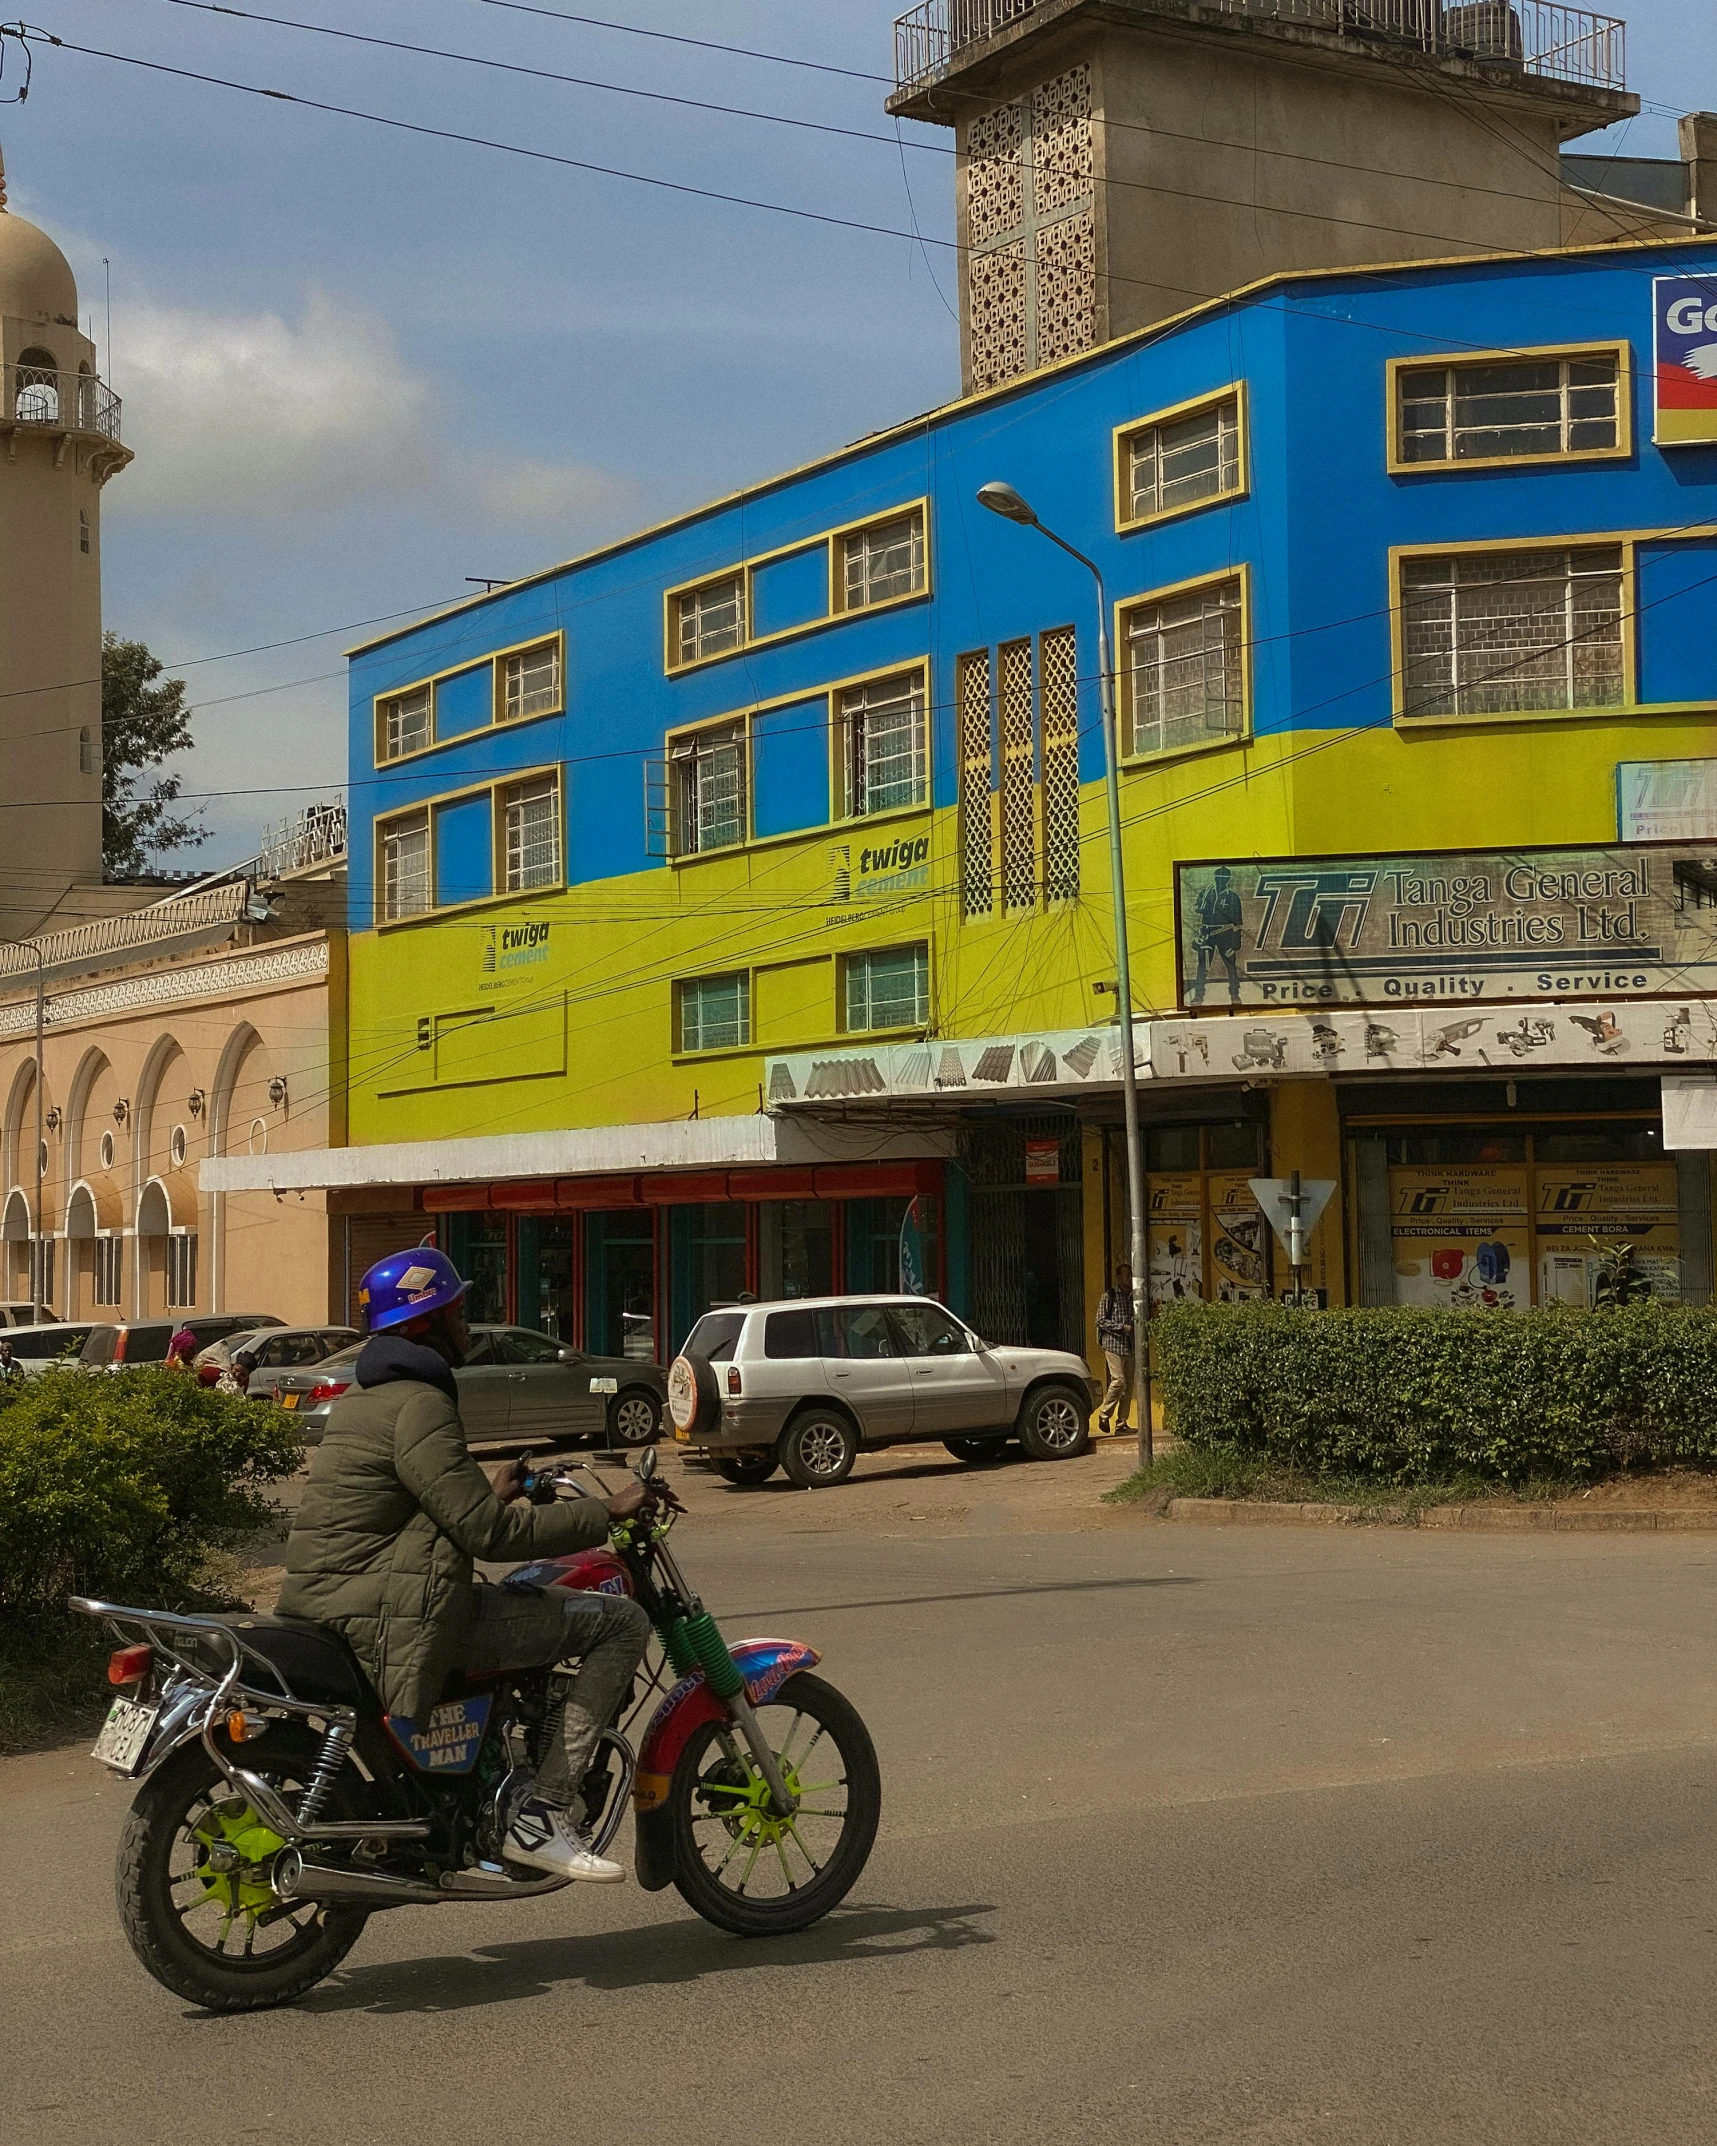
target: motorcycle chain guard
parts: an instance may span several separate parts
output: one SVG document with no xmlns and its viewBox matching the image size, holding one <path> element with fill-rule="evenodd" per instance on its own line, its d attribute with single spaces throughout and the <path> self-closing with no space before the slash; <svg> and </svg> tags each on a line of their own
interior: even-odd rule
<svg viewBox="0 0 1717 2146">
<path fill-rule="evenodd" d="M 671 1884 L 674 1873 L 669 1791 L 678 1760 L 693 1735 L 709 1721 L 732 1721 L 731 1711 L 711 1692 L 701 1669 L 683 1678 L 664 1698 L 651 1721 L 640 1750 L 633 1794 L 637 1880 L 645 1891 L 659 1891 Z M 758 1637 L 738 1644 L 731 1649 L 753 1708 L 767 1704 L 793 1674 L 820 1661 L 819 1651 L 802 1642 Z"/>
</svg>

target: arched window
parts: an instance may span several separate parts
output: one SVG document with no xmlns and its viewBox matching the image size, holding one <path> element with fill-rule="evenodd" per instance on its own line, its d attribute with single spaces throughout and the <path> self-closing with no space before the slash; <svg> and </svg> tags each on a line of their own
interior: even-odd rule
<svg viewBox="0 0 1717 2146">
<path fill-rule="evenodd" d="M 57 423 L 60 415 L 59 371 L 53 353 L 41 348 L 30 348 L 21 353 L 15 371 L 15 419 L 23 423 Z"/>
</svg>

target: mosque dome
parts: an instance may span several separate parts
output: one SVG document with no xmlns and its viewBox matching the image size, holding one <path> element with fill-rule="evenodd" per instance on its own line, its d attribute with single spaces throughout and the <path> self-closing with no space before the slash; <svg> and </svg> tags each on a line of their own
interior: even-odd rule
<svg viewBox="0 0 1717 2146">
<path fill-rule="evenodd" d="M 54 321 L 76 326 L 77 292 L 72 269 L 57 245 L 39 227 L 7 211 L 3 162 L 0 162 L 0 315 L 28 321 Z"/>
</svg>

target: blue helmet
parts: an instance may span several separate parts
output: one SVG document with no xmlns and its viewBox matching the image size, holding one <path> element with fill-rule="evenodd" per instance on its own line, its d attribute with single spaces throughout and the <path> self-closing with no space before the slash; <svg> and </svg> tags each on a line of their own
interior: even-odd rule
<svg viewBox="0 0 1717 2146">
<path fill-rule="evenodd" d="M 383 1257 L 366 1272 L 359 1286 L 358 1303 L 369 1333 L 380 1332 L 457 1303 L 465 1294 L 468 1286 L 446 1255 L 436 1248 L 420 1246 Z"/>
</svg>

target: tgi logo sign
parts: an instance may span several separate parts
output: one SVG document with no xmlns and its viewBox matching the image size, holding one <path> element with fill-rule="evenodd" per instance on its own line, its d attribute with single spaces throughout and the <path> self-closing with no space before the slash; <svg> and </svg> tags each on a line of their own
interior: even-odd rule
<svg viewBox="0 0 1717 2146">
<path fill-rule="evenodd" d="M 1654 278 L 1654 311 L 1655 443 L 1664 446 L 1717 443 L 1717 275 Z"/>
</svg>

